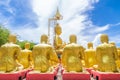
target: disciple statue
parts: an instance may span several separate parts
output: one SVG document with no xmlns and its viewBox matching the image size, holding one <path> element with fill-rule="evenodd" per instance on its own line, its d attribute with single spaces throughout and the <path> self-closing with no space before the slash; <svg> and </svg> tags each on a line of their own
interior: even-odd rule
<svg viewBox="0 0 120 80">
<path fill-rule="evenodd" d="M 120 71 L 120 48 L 117 48 L 118 56 L 118 60 L 116 62 L 118 70 Z"/>
<path fill-rule="evenodd" d="M 1 51 L 2 51 L 0 46 L 0 60 L 1 60 L 2 52 Z"/>
<path fill-rule="evenodd" d="M 88 44 L 88 49 L 85 50 L 85 67 L 89 68 L 94 66 L 96 63 L 96 52 L 94 48 L 93 50 L 93 44 L 94 43 L 90 42 Z"/>
<path fill-rule="evenodd" d="M 0 63 L 0 72 L 4 73 L 7 72 L 14 72 L 19 69 L 21 69 L 19 68 L 23 66 L 17 62 L 17 57 L 20 53 L 20 49 L 19 45 L 14 44 L 16 43 L 16 35 L 11 34 L 10 36 L 9 34 L 9 39 L 8 37 L 9 42 L 1 46 L 1 54 L 2 52 Z"/>
<path fill-rule="evenodd" d="M 23 65 L 24 69 L 32 67 L 33 64 L 32 59 L 32 52 L 33 51 L 29 50 L 30 46 L 30 43 L 25 43 L 25 49 L 23 50 L 21 50 L 21 52 L 18 56 L 18 61 L 21 62 L 19 63 Z"/>
<path fill-rule="evenodd" d="M 70 35 L 69 41 L 70 39 L 70 44 L 67 44 L 64 48 L 62 56 L 62 64 L 67 72 L 75 71 L 76 72 L 82 72 L 82 61 L 84 58 L 84 48 L 81 46 L 77 44 L 77 39 L 76 35 Z"/>
<path fill-rule="evenodd" d="M 35 71 L 44 73 L 47 72 L 51 72 L 52 68 L 52 66 L 53 66 L 55 65 L 51 63 L 54 62 L 58 62 L 58 59 L 56 54 L 51 45 L 47 44 L 48 38 L 48 36 L 46 35 L 42 35 L 41 38 L 41 44 L 38 44 L 33 47 L 33 57 L 34 69 Z"/>
<path fill-rule="evenodd" d="M 120 48 L 117 48 L 118 52 L 118 58 L 120 61 Z"/>
<path fill-rule="evenodd" d="M 118 71 L 120 71 L 120 48 L 117 48 L 117 52 L 118 58 L 116 61 L 116 63 Z M 111 45 L 116 46 L 115 42 L 110 42 L 110 44 L 113 44 Z"/>
<path fill-rule="evenodd" d="M 118 55 L 117 54 L 117 50 L 115 46 L 113 45 L 108 43 L 109 39 L 108 40 L 108 35 L 104 34 L 102 34 L 100 38 L 102 43 L 102 44 L 99 45 L 96 49 L 96 57 L 98 66 L 98 70 L 104 72 L 116 72 L 117 70 L 116 63 L 115 62 L 117 59 Z"/>
</svg>

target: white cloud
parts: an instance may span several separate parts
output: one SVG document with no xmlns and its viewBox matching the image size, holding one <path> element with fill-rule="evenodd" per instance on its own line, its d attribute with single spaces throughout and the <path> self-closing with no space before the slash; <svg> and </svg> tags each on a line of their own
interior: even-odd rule
<svg viewBox="0 0 120 80">
<path fill-rule="evenodd" d="M 11 5 L 9 5 L 11 0 L 0 0 L 0 5 L 5 6 L 4 9 L 12 14 L 14 14 L 14 11 L 12 7 L 9 6 Z"/>
<path fill-rule="evenodd" d="M 107 28 L 105 27 L 97 27 L 94 25 L 93 25 L 91 21 L 89 19 L 89 15 L 85 13 L 89 10 L 91 10 L 95 7 L 92 5 L 98 2 L 98 0 L 76 0 L 78 1 L 72 0 L 60 0 L 62 1 L 54 0 L 43 0 L 45 1 L 41 0 L 32 0 L 31 4 L 32 6 L 33 12 L 37 15 L 38 19 L 38 23 L 37 21 L 39 27 L 31 30 L 32 29 L 24 29 L 21 33 L 21 30 L 15 30 L 15 32 L 19 34 L 23 39 L 30 39 L 28 40 L 32 39 L 33 41 L 37 41 L 38 43 L 39 37 L 42 33 L 47 33 L 48 22 L 48 18 L 51 18 L 55 13 L 57 7 L 59 4 L 59 7 L 60 11 L 63 16 L 63 20 L 59 21 L 63 31 L 62 32 L 61 36 L 63 40 L 64 41 L 68 42 L 69 36 L 71 34 L 76 34 L 78 38 L 78 43 L 80 43 L 82 45 L 86 46 L 87 41 L 89 41 L 92 39 L 88 40 L 86 39 L 89 39 L 90 34 L 89 35 L 89 36 L 85 36 L 80 33 L 84 33 L 83 31 L 87 29 L 88 28 L 92 30 L 90 30 L 88 31 L 89 33 L 91 32 L 89 31 L 94 32 L 98 33 L 97 32 L 97 31 L 101 32 L 105 30 Z M 94 37 L 94 35 L 91 35 L 91 37 Z M 51 34 L 53 33 L 51 30 Z M 30 37 L 34 37 L 34 39 L 32 38 Z M 93 31 L 92 28 L 93 29 L 95 30 Z M 89 23 L 90 21 L 91 23 Z M 28 37 L 25 37 L 26 36 Z"/>
<path fill-rule="evenodd" d="M 94 48 L 100 44 L 101 42 L 100 43 L 100 38 L 101 34 L 97 34 L 94 39 L 94 41 L 93 39 Z"/>
</svg>

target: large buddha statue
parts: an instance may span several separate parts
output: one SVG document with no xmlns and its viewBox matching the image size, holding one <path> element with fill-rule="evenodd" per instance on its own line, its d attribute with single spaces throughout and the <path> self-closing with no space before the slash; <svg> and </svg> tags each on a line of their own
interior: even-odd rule
<svg viewBox="0 0 120 80">
<path fill-rule="evenodd" d="M 120 48 L 117 48 L 117 53 L 118 57 L 116 61 L 117 68 L 119 71 L 120 73 Z M 110 44 L 113 44 L 111 45 L 116 46 L 115 42 L 110 42 Z"/>
<path fill-rule="evenodd" d="M 2 51 L 0 46 L 0 59 L 1 61 L 2 53 L 1 51 Z"/>
<path fill-rule="evenodd" d="M 62 30 L 59 24 L 57 23 L 54 30 L 55 32 L 54 43 L 54 47 L 59 58 L 60 58 L 61 53 L 62 55 L 64 45 L 65 45 L 60 37 L 60 36 L 62 32 Z"/>
<path fill-rule="evenodd" d="M 93 44 L 94 43 L 90 42 L 88 44 L 88 49 L 85 50 L 85 67 L 89 68 L 94 66 L 96 63 L 96 52 L 94 48 L 93 50 Z"/>
<path fill-rule="evenodd" d="M 117 48 L 118 56 L 118 60 L 116 62 L 118 70 L 120 71 L 120 48 Z"/>
<path fill-rule="evenodd" d="M 32 59 L 32 52 L 33 51 L 29 50 L 30 46 L 30 43 L 25 43 L 25 49 L 23 51 L 22 49 L 20 55 L 18 55 L 18 61 L 21 62 L 19 63 L 23 65 L 24 69 L 32 67 L 33 64 Z"/>
<path fill-rule="evenodd" d="M 108 35 L 104 34 L 102 34 L 100 38 L 102 43 L 102 44 L 99 45 L 96 49 L 96 57 L 98 66 L 98 70 L 104 72 L 116 72 L 117 70 L 116 64 L 115 61 L 116 61 L 118 56 L 117 55 L 117 50 L 115 46 L 111 44 L 108 43 L 109 39 L 108 40 Z"/>
<path fill-rule="evenodd" d="M 23 66 L 21 65 L 17 62 L 17 57 L 20 53 L 20 47 L 14 43 L 16 43 L 16 35 L 11 34 L 10 36 L 9 34 L 9 39 L 8 37 L 9 42 L 1 46 L 1 54 L 2 52 L 0 63 L 0 72 L 4 73 L 7 72 L 13 72 L 17 70 L 17 68 L 20 69 L 17 67 Z"/>
<path fill-rule="evenodd" d="M 120 61 L 120 48 L 117 48 L 118 54 L 118 58 Z"/>
<path fill-rule="evenodd" d="M 33 58 L 34 66 L 34 70 L 38 72 L 44 72 L 42 73 L 47 72 L 51 72 L 51 67 L 55 65 L 50 63 L 53 62 L 58 62 L 58 59 L 56 54 L 55 51 L 54 51 L 52 46 L 48 44 L 47 45 L 48 37 L 47 35 L 42 35 L 41 38 L 41 44 L 35 45 L 33 48 Z"/>
<path fill-rule="evenodd" d="M 70 35 L 69 41 L 70 39 L 70 44 L 66 45 L 64 48 L 62 56 L 62 64 L 67 72 L 72 72 L 70 71 L 78 72 L 82 72 L 82 61 L 84 57 L 83 54 L 84 54 L 84 50 L 83 47 L 77 44 L 77 39 L 76 35 Z"/>
</svg>

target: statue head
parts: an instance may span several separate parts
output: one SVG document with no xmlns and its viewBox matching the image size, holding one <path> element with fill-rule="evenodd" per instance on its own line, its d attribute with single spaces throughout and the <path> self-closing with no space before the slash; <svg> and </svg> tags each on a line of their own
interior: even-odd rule
<svg viewBox="0 0 120 80">
<path fill-rule="evenodd" d="M 41 43 L 47 43 L 48 41 L 48 36 L 44 34 L 42 35 L 41 36 Z"/>
<path fill-rule="evenodd" d="M 30 43 L 26 42 L 28 43 L 25 43 L 25 49 L 29 49 L 30 47 Z"/>
<path fill-rule="evenodd" d="M 70 42 L 71 43 L 77 43 L 77 39 L 76 35 L 72 34 L 72 36 L 71 34 L 69 38 Z"/>
<path fill-rule="evenodd" d="M 57 23 L 54 30 L 57 35 L 60 35 L 62 32 L 60 25 Z"/>
<path fill-rule="evenodd" d="M 90 42 L 88 44 L 88 49 L 93 48 L 93 44 L 94 43 Z"/>
<path fill-rule="evenodd" d="M 102 43 L 108 43 L 109 39 L 107 34 L 102 34 L 100 38 Z"/>
<path fill-rule="evenodd" d="M 14 34 L 10 34 L 8 38 L 8 41 L 14 43 L 16 43 L 17 39 L 16 35 Z"/>
<path fill-rule="evenodd" d="M 110 42 L 110 44 L 114 45 L 115 46 L 116 46 L 115 42 Z"/>
</svg>

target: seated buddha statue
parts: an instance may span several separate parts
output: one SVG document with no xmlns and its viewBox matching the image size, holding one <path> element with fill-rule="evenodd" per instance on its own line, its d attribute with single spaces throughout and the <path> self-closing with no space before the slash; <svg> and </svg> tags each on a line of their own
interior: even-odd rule
<svg viewBox="0 0 120 80">
<path fill-rule="evenodd" d="M 62 30 L 59 24 L 57 23 L 54 30 L 55 32 L 54 43 L 54 47 L 57 54 L 60 59 L 61 53 L 62 55 L 64 45 L 65 45 L 62 40 L 60 36 L 62 32 Z"/>
<path fill-rule="evenodd" d="M 1 46 L 1 54 L 2 52 L 0 63 L 0 72 L 4 73 L 9 72 L 14 72 L 19 69 L 21 69 L 19 67 L 23 65 L 20 65 L 17 61 L 17 57 L 20 53 L 20 49 L 19 45 L 14 44 L 16 43 L 16 35 L 10 34 L 8 39 L 9 41 L 9 42 Z"/>
<path fill-rule="evenodd" d="M 116 62 L 118 70 L 120 71 L 120 48 L 117 48 L 118 56 L 118 58 Z"/>
<path fill-rule="evenodd" d="M 120 48 L 117 48 L 118 54 L 118 58 L 120 61 Z"/>
<path fill-rule="evenodd" d="M 1 60 L 2 52 L 1 51 L 2 51 L 0 46 L 0 60 Z"/>
<path fill-rule="evenodd" d="M 52 66 L 53 66 L 55 65 L 50 63 L 53 62 L 58 62 L 58 59 L 56 54 L 52 46 L 48 44 L 47 45 L 48 40 L 48 36 L 46 35 L 42 35 L 41 38 L 41 44 L 38 44 L 33 47 L 33 53 L 32 51 L 33 55 L 33 59 L 34 67 L 34 71 L 42 73 L 49 72 L 51 72 L 52 68 Z"/>
<path fill-rule="evenodd" d="M 118 71 L 120 71 L 120 48 L 117 48 L 117 53 L 118 57 L 116 61 L 116 63 Z M 110 44 L 113 44 L 111 45 L 116 46 L 115 42 L 110 42 Z"/>
<path fill-rule="evenodd" d="M 22 52 L 18 55 L 18 59 L 19 63 L 23 65 L 24 69 L 32 67 L 33 64 L 32 59 L 32 52 L 33 51 L 29 50 L 30 46 L 30 43 L 25 43 L 25 49 L 23 50 L 20 51 Z"/>
<path fill-rule="evenodd" d="M 84 48 L 81 46 L 77 44 L 77 39 L 76 35 L 70 35 L 69 40 L 70 40 L 70 44 L 67 44 L 64 48 L 62 56 L 62 60 L 61 58 L 62 62 L 62 64 L 66 71 L 69 72 L 82 72 L 82 61 L 84 58 L 83 54 L 84 56 Z"/>
<path fill-rule="evenodd" d="M 85 50 L 85 67 L 88 68 L 92 68 L 96 63 L 96 52 L 94 48 L 93 50 L 93 44 L 94 43 L 90 42 L 88 44 L 88 49 Z"/>
<path fill-rule="evenodd" d="M 108 35 L 104 34 L 102 34 L 100 38 L 102 43 L 102 45 L 101 43 L 98 47 L 97 45 L 96 52 L 96 61 L 97 59 L 98 70 L 102 72 L 116 72 L 117 70 L 116 64 L 115 61 L 116 61 L 118 56 L 117 55 L 117 50 L 115 46 L 111 44 L 108 43 L 109 39 L 108 40 Z"/>
</svg>

